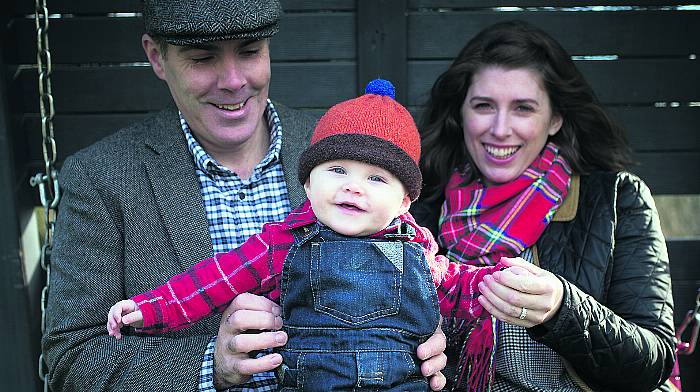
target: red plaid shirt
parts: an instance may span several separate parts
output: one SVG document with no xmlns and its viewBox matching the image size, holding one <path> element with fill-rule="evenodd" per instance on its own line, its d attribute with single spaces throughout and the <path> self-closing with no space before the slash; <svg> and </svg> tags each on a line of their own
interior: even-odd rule
<svg viewBox="0 0 700 392">
<path fill-rule="evenodd" d="M 284 221 L 265 224 L 261 233 L 251 237 L 241 246 L 226 253 L 217 254 L 212 258 L 205 259 L 180 274 L 173 277 L 160 287 L 132 298 L 138 305 L 143 315 L 143 326 L 140 331 L 150 333 L 158 333 L 180 329 L 217 312 L 222 312 L 237 295 L 246 292 L 265 296 L 278 303 L 280 295 L 279 287 L 283 263 L 295 240 L 290 230 L 318 222 L 308 201 L 289 214 Z M 398 217 L 416 229 L 416 235 L 412 241 L 422 246 L 436 286 L 441 314 L 452 317 L 473 319 L 480 316 L 483 309 L 476 299 L 478 295 L 477 285 L 485 275 L 497 270 L 502 266 L 478 267 L 451 262 L 441 255 L 437 255 L 438 246 L 429 230 L 416 224 L 409 212 Z M 379 238 L 398 229 L 398 223 L 370 236 Z"/>
</svg>

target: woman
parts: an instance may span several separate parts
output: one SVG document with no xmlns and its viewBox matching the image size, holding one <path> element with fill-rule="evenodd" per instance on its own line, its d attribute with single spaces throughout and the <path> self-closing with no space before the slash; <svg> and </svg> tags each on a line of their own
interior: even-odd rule
<svg viewBox="0 0 700 392">
<path fill-rule="evenodd" d="M 450 259 L 468 263 L 522 265 L 530 274 L 516 275 L 504 269 L 482 282 L 480 302 L 495 318 L 495 355 L 488 357 L 496 371 L 480 379 L 494 391 L 545 390 L 662 390 L 675 360 L 670 277 L 665 243 L 650 191 L 639 178 L 625 171 L 631 156 L 622 130 L 604 111 L 592 91 L 563 48 L 544 32 L 524 22 L 510 21 L 488 27 L 468 42 L 452 65 L 435 81 L 421 130 L 424 154 L 421 161 L 425 182 L 421 203 L 413 209 L 417 220 L 434 231 Z M 455 367 L 452 388 L 465 390 L 467 381 L 477 380 L 461 352 L 480 338 L 454 320 L 446 320 L 451 365 Z M 485 387 L 471 383 L 470 390 Z"/>
</svg>

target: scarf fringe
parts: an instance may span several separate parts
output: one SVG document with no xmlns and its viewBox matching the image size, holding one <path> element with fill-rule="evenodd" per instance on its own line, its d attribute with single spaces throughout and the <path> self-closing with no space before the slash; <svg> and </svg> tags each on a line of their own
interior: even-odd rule
<svg viewBox="0 0 700 392">
<path fill-rule="evenodd" d="M 457 331 L 466 331 L 464 342 L 459 358 L 458 366 L 455 377 L 455 390 L 465 390 L 471 392 L 487 392 L 491 390 L 491 383 L 493 379 L 496 341 L 497 337 L 498 320 L 495 320 L 491 315 L 487 318 L 469 322 L 463 320 L 459 325 L 454 326 Z"/>
</svg>

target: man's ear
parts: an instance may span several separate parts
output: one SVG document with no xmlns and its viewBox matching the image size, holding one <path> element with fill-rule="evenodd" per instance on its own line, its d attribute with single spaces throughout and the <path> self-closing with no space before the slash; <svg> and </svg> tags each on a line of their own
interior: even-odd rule
<svg viewBox="0 0 700 392">
<path fill-rule="evenodd" d="M 160 80 L 165 80 L 164 59 L 159 46 L 153 39 L 149 34 L 143 34 L 142 39 L 142 45 L 149 62 L 151 65 L 154 72 Z"/>
<path fill-rule="evenodd" d="M 401 215 L 407 212 L 408 212 L 412 202 L 408 194 L 405 194 L 400 207 L 399 211 L 399 215 Z"/>
</svg>

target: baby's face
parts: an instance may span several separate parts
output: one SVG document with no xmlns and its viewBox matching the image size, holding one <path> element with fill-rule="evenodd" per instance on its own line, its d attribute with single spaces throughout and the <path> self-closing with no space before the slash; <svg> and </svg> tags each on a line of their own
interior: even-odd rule
<svg viewBox="0 0 700 392">
<path fill-rule="evenodd" d="M 380 231 L 389 225 L 393 219 L 409 210 L 411 202 L 404 186 L 398 178 L 383 168 L 361 162 L 349 160 L 335 160 L 322 163 L 313 169 L 304 187 L 313 209 L 320 222 L 341 234 L 349 236 L 366 236 Z"/>
</svg>

